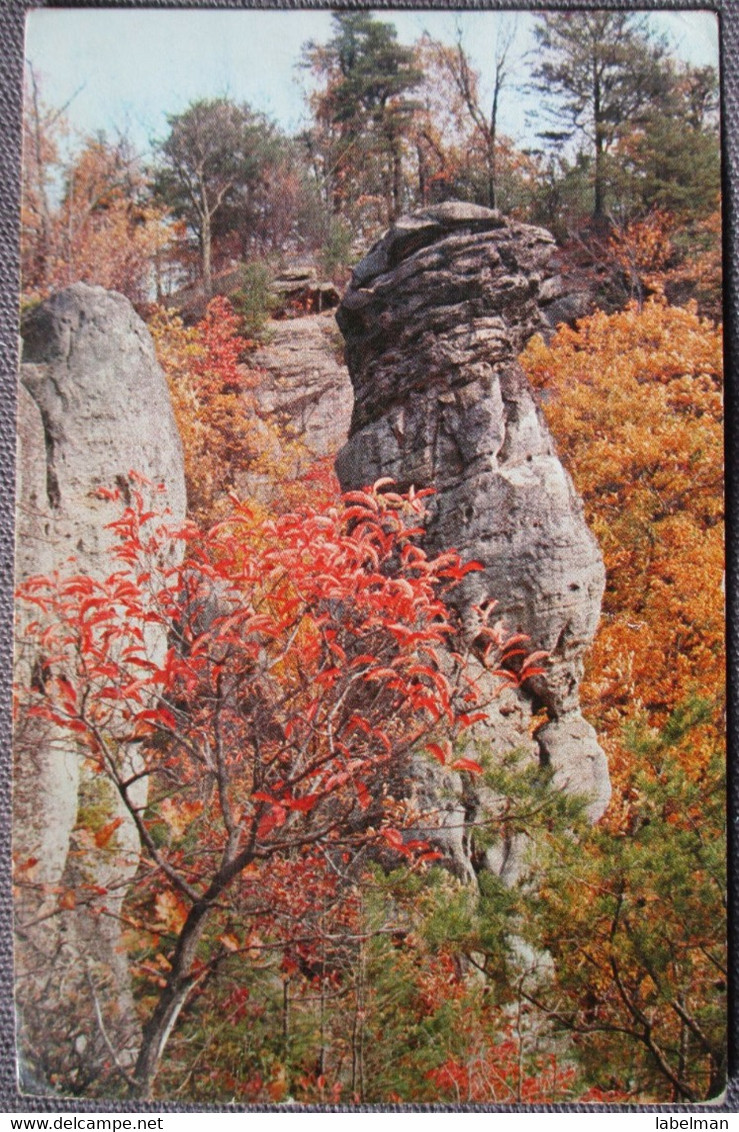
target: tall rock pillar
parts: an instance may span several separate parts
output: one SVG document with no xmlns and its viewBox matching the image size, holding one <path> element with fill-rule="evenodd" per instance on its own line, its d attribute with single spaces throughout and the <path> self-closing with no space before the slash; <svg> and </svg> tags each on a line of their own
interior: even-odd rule
<svg viewBox="0 0 739 1132">
<path fill-rule="evenodd" d="M 115 1049 L 123 1068 L 134 1059 L 140 1037 L 123 944 L 121 914 L 125 894 L 139 864 L 139 841 L 133 821 L 108 781 L 86 769 L 84 754 L 69 733 L 33 718 L 18 721 L 14 741 L 14 854 L 18 878 L 16 968 L 21 1084 L 28 1088 L 57 1086 L 63 1091 L 96 1093 L 96 1077 Z M 100 497 L 97 489 L 118 487 L 124 501 L 134 485 L 130 471 L 166 488 L 151 498 L 154 510 L 170 509 L 172 525 L 180 525 L 185 515 L 184 459 L 164 376 L 157 363 L 150 334 L 126 298 L 98 287 L 76 284 L 44 301 L 24 322 L 18 417 L 18 479 L 16 539 L 16 578 L 19 583 L 34 575 L 83 573 L 102 580 L 119 567 L 109 553 L 116 536 L 105 526 L 120 517 L 121 505 Z M 43 660 L 22 643 L 23 618 L 30 614 L 21 608 L 15 664 L 17 680 L 27 685 Z M 104 849 L 90 851 L 91 831 L 121 819 Z M 152 659 L 163 657 L 168 642 L 153 638 L 149 643 Z M 146 805 L 146 779 L 141 780 L 137 802 Z M 122 752 L 136 770 L 136 751 Z"/>
<path fill-rule="evenodd" d="M 588 796 L 591 819 L 601 815 L 610 795 L 607 767 L 594 732 L 580 713 L 579 688 L 584 654 L 597 628 L 604 582 L 603 558 L 583 518 L 581 503 L 559 459 L 545 421 L 517 358 L 528 338 L 543 325 L 542 310 L 558 290 L 549 262 L 555 245 L 548 231 L 504 219 L 497 212 L 452 201 L 399 220 L 359 263 L 337 314 L 355 397 L 350 436 L 336 463 L 343 489 L 364 486 L 388 475 L 403 489 L 434 487 L 427 523 L 427 550 L 457 549 L 465 559 L 482 562 L 483 572 L 469 574 L 454 598 L 470 631 L 474 635 L 474 607 L 493 599 L 508 631 L 528 634 L 532 649 L 548 650 L 547 673 L 492 707 L 486 733 L 495 746 L 526 746 L 554 771 L 554 783 L 571 792 Z M 532 715 L 546 709 L 546 722 L 529 738 Z M 506 854 L 488 864 L 504 872 Z"/>
</svg>

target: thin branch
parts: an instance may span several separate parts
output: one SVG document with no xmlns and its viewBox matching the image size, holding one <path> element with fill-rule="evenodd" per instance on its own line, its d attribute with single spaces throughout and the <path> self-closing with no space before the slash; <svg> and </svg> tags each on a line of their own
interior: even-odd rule
<svg viewBox="0 0 739 1132">
<path fill-rule="evenodd" d="M 90 972 L 88 962 L 85 972 L 86 979 L 92 998 L 95 1015 L 100 1034 L 110 1055 L 116 1070 L 130 1088 L 134 1088 L 136 1084 L 135 1080 L 120 1062 L 118 1055 L 110 1039 L 105 1027 L 99 1002 Z"/>
</svg>

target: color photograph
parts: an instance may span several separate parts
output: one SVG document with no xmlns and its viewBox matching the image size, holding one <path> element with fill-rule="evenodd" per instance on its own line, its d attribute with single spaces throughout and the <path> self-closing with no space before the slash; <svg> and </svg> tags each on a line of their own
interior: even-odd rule
<svg viewBox="0 0 739 1132">
<path fill-rule="evenodd" d="M 209 1106 L 369 1106 L 696 1105 L 722 1101 L 727 1082 L 726 675 L 719 21 L 713 12 L 579 8 L 537 12 L 358 8 L 275 10 L 40 8 L 27 13 L 24 76 L 16 515 L 13 764 L 14 981 L 18 1088 L 28 1097 Z"/>
</svg>

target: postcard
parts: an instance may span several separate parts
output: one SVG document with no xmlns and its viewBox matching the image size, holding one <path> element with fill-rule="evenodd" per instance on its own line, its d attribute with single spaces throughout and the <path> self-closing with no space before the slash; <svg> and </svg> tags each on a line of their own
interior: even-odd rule
<svg viewBox="0 0 739 1132">
<path fill-rule="evenodd" d="M 53 8 L 28 12 L 24 76 L 15 602 L 13 839 L 17 1074 L 24 1096 L 86 1101 L 251 1106 L 697 1105 L 721 1101 L 727 1084 L 726 709 L 721 181 L 717 16 L 709 11 L 356 9 L 241 10 Z"/>
</svg>

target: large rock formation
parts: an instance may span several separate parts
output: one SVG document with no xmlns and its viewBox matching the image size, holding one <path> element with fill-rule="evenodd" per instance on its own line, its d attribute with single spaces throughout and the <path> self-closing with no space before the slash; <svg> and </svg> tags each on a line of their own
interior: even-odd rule
<svg viewBox="0 0 739 1132">
<path fill-rule="evenodd" d="M 352 403 L 351 384 L 340 354 L 341 343 L 332 315 L 310 315 L 305 317 L 270 323 L 268 343 L 256 351 L 250 360 L 252 365 L 263 370 L 264 374 L 253 393 L 259 415 L 277 422 L 290 435 L 300 440 L 311 457 L 333 455 L 345 440 L 349 431 Z"/>
<path fill-rule="evenodd" d="M 594 733 L 580 713 L 578 692 L 584 654 L 598 623 L 604 576 L 601 554 L 584 521 L 580 502 L 557 456 L 552 439 L 517 358 L 527 339 L 542 326 L 542 311 L 560 292 L 550 264 L 554 241 L 547 231 L 509 221 L 487 209 L 451 202 L 402 218 L 359 263 L 337 314 L 355 395 L 350 438 L 338 456 L 337 470 L 344 489 L 365 485 L 390 475 L 401 488 L 434 486 L 427 525 L 427 546 L 432 551 L 455 546 L 465 559 L 481 561 L 485 570 L 468 575 L 456 597 L 471 638 L 475 632 L 475 607 L 493 600 L 509 632 L 527 633 L 533 649 L 546 649 L 550 655 L 545 676 L 529 681 L 522 692 L 500 699 L 478 739 L 492 741 L 498 749 L 526 746 L 532 715 L 546 708 L 547 720 L 536 733 L 532 751 L 555 771 L 555 782 L 570 791 L 588 796 L 591 818 L 600 816 L 610 795 L 607 767 Z M 502 873 L 513 868 L 509 848 L 489 853 L 487 865 Z M 459 871 L 468 871 L 463 845 L 450 850 Z"/>
<path fill-rule="evenodd" d="M 25 322 L 18 415 L 17 580 L 56 571 L 83 572 L 102 579 L 115 567 L 108 553 L 114 537 L 104 526 L 120 514 L 120 506 L 96 495 L 98 487 L 119 487 L 124 500 L 131 487 L 130 470 L 167 487 L 154 506 L 169 506 L 175 524 L 185 519 L 183 456 L 166 386 L 148 332 L 125 297 L 79 283 L 47 300 Z M 65 1088 L 75 1087 L 75 1074 L 97 1064 L 90 1047 L 99 1046 L 100 1058 L 109 1059 L 102 1028 L 121 1050 L 134 1052 L 138 1039 L 118 918 L 126 888 L 138 864 L 138 843 L 133 823 L 110 787 L 85 771 L 82 756 L 68 735 L 32 719 L 18 726 L 15 739 L 14 848 L 24 882 L 16 908 L 19 926 L 17 961 L 19 1018 L 29 1044 L 41 1034 L 34 1074 L 59 1077 Z M 123 818 L 105 852 L 85 853 L 82 831 L 91 820 L 98 823 Z M 17 677 L 27 683 L 38 660 L 19 644 L 16 656 Z M 62 900 L 63 915 L 52 916 L 65 892 L 84 891 L 87 898 L 75 908 Z M 164 640 L 150 642 L 154 651 L 167 647 Z M 56 1044 L 55 1019 L 65 1043 Z M 144 784 L 138 802 L 145 803 Z"/>
</svg>

